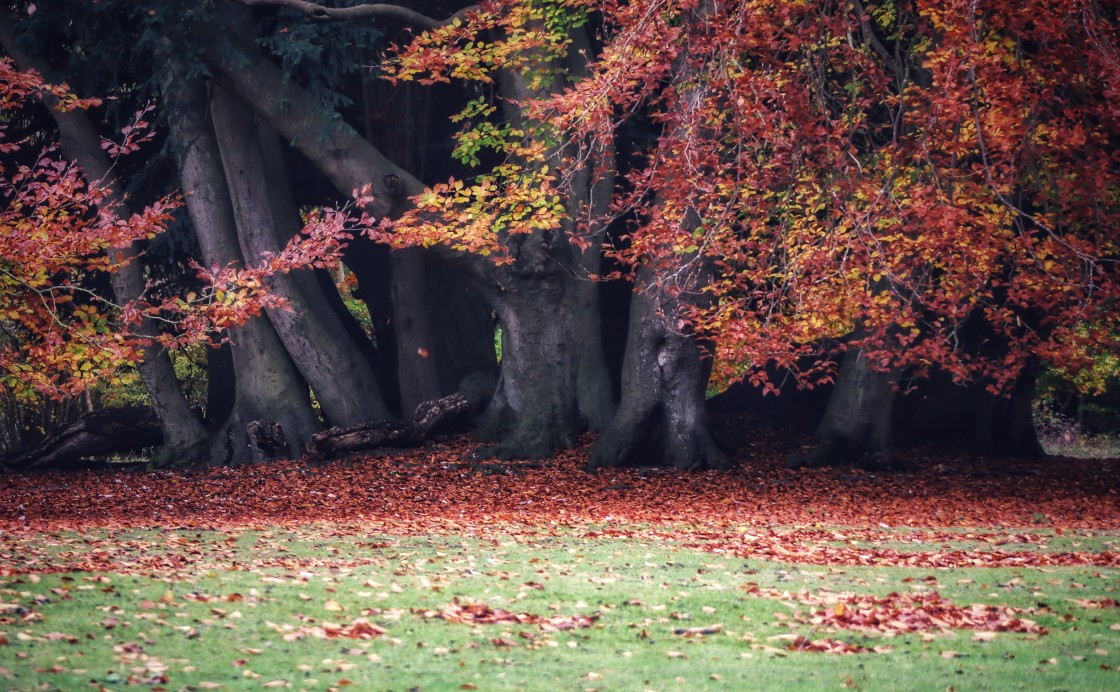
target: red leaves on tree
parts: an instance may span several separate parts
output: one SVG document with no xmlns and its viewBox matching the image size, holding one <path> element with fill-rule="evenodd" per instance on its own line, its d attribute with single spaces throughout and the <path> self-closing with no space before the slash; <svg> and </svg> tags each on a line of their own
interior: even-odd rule
<svg viewBox="0 0 1120 692">
<path fill-rule="evenodd" d="M 717 378 L 765 381 L 768 364 L 801 371 L 806 384 L 831 378 L 826 356 L 845 337 L 880 367 L 909 366 L 918 375 L 937 365 L 959 380 L 982 378 L 996 391 L 1008 389 L 1029 360 L 1042 357 L 1073 373 L 1115 346 L 1120 285 L 1116 273 L 1120 116 L 1115 107 L 1120 79 L 1120 31 L 1115 18 L 1081 2 L 1026 6 L 953 0 L 855 4 L 766 0 L 734 3 L 568 0 L 541 10 L 536 2 L 485 3 L 476 14 L 421 36 L 399 54 L 396 77 L 439 82 L 455 78 L 491 83 L 500 69 L 550 71 L 568 48 L 568 28 L 596 13 L 602 45 L 588 69 L 563 90 L 516 95 L 527 122 L 518 124 L 520 137 L 567 142 L 567 149 L 537 147 L 533 166 L 518 167 L 517 185 L 490 184 L 504 176 L 486 171 L 477 184 L 455 180 L 416 199 L 420 210 L 399 224 L 392 243 L 447 244 L 466 252 L 501 255 L 501 236 L 487 233 L 527 187 L 524 176 L 535 176 L 542 194 L 564 194 L 566 181 L 599 155 L 619 149 L 631 164 L 606 217 L 563 220 L 556 214 L 584 214 L 572 205 L 550 205 L 549 218 L 577 247 L 588 245 L 583 234 L 620 219 L 629 223 L 613 253 L 624 266 L 649 268 L 655 288 L 682 300 L 682 314 L 665 316 L 676 329 L 694 329 L 715 342 Z M 526 163 L 502 144 L 512 132 L 489 122 L 463 131 L 472 152 L 487 142 L 509 158 L 495 170 Z M 962 343 L 962 331 L 979 323 L 989 331 L 984 347 Z M 625 142 L 628 123 L 649 130 L 649 141 Z"/>
<path fill-rule="evenodd" d="M 56 145 L 33 146 L 30 140 L 13 141 L 8 138 L 9 126 L 0 124 L 0 150 L 7 156 L 0 166 L 0 320 L 4 325 L 0 346 L 0 391 L 19 395 L 72 396 L 95 382 L 120 385 L 121 366 L 138 361 L 156 338 L 167 348 L 214 339 L 214 333 L 243 322 L 268 308 L 284 308 L 284 302 L 268 290 L 269 277 L 276 273 L 336 264 L 352 224 L 343 210 L 310 212 L 305 230 L 282 250 L 254 267 L 196 268 L 205 288 L 199 291 L 160 297 L 157 291 L 120 304 L 92 289 L 94 276 L 118 270 L 127 262 L 138 260 L 123 251 L 164 231 L 179 203 L 175 198 L 161 199 L 137 213 L 123 214 L 125 201 L 112 192 L 114 180 L 89 181 L 81 169 L 63 159 Z M 29 106 L 34 97 L 48 97 L 60 111 L 97 106 L 98 99 L 77 99 L 63 86 L 47 85 L 34 71 L 18 72 L 8 58 L 0 58 L 0 110 L 12 111 Z M 102 140 L 102 146 L 113 159 L 136 151 L 153 136 L 147 117 L 154 108 L 148 105 L 122 130 L 120 141 Z M 167 328 L 159 337 L 140 335 L 136 327 L 147 317 Z"/>
</svg>

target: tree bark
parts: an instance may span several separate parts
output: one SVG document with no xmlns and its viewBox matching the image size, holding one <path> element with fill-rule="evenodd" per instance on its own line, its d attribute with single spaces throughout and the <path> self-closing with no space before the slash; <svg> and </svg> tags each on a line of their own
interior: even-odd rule
<svg viewBox="0 0 1120 692">
<path fill-rule="evenodd" d="M 307 452 L 313 459 L 332 458 L 354 453 L 387 447 L 396 448 L 406 448 L 418 446 L 431 435 L 433 431 L 463 415 L 472 408 L 472 402 L 461 394 L 457 393 L 432 401 L 421 403 L 409 419 L 401 422 L 384 421 L 348 427 L 335 427 L 312 436 Z"/>
<path fill-rule="evenodd" d="M 166 351 L 154 342 L 146 351 L 137 366 L 162 429 L 163 445 L 157 459 L 158 464 L 183 462 L 190 459 L 210 436 L 199 415 L 192 409 L 177 380 L 172 363 Z M 44 98 L 58 127 L 64 153 L 84 169 L 88 182 L 109 189 L 111 202 L 118 204 L 122 214 L 127 210 L 125 194 L 101 145 L 101 138 L 84 111 L 76 109 L 63 112 L 54 107 L 54 99 L 48 96 Z M 117 268 L 111 275 L 111 285 L 117 301 L 128 302 L 140 298 L 146 287 L 137 242 L 128 248 L 111 250 L 111 257 Z M 0 14 L 0 41 L 8 53 L 24 68 L 34 68 L 50 80 L 51 68 L 45 61 L 26 52 L 17 46 L 6 16 Z M 145 319 L 138 328 L 139 334 L 156 339 L 160 331 L 151 320 Z"/>
<path fill-rule="evenodd" d="M 840 464 L 852 464 L 869 470 L 892 468 L 896 465 L 892 425 L 895 391 L 899 373 L 897 369 L 883 371 L 875 369 L 859 349 L 850 349 L 844 355 L 834 388 L 822 420 L 816 431 L 816 444 L 810 448 L 796 452 L 785 459 L 786 468 L 819 467 Z"/>
<path fill-rule="evenodd" d="M 578 357 L 571 338 L 576 323 L 566 283 L 561 277 L 536 275 L 529 277 L 510 275 L 505 290 L 496 291 L 492 301 L 502 330 L 502 359 L 497 387 L 484 415 L 477 437 L 481 442 L 495 442 L 495 446 L 476 450 L 475 457 L 543 459 L 573 445 L 577 436 L 588 428 L 579 408 L 578 383 L 576 376 Z"/>
<path fill-rule="evenodd" d="M 0 459 L 0 467 L 7 471 L 23 471 L 46 468 L 75 468 L 91 466 L 111 455 L 134 452 L 162 444 L 162 433 L 158 417 L 151 408 L 133 407 L 131 408 L 105 409 L 85 414 L 72 423 L 51 433 L 44 439 L 32 447 L 13 452 Z"/>
<path fill-rule="evenodd" d="M 588 464 L 589 470 L 627 465 L 669 465 L 679 469 L 726 468 L 730 462 L 711 437 L 705 406 L 706 387 L 710 370 L 709 356 L 694 336 L 682 332 L 678 326 L 666 322 L 673 316 L 681 314 L 680 303 L 654 282 L 651 269 L 641 267 L 631 305 L 629 331 L 623 365 L 621 404 L 609 427 L 602 433 L 591 451 Z"/>
<path fill-rule="evenodd" d="M 262 315 L 230 330 L 229 335 L 234 378 L 233 397 L 228 415 L 214 434 L 205 461 L 214 464 L 236 465 L 257 460 L 248 427 L 252 422 L 265 421 L 268 426 L 279 425 L 287 441 L 283 456 L 300 456 L 309 438 L 322 427 L 311 406 L 308 388 L 277 335 L 268 316 Z M 181 183 L 187 207 L 205 264 L 223 266 L 242 263 L 234 212 L 215 134 L 209 122 L 210 95 L 201 80 L 183 74 L 172 56 L 167 56 L 169 66 L 164 75 L 164 96 L 168 110 L 172 141 L 178 156 Z"/>
<path fill-rule="evenodd" d="M 391 418 L 391 414 L 381 396 L 374 371 L 367 359 L 349 342 L 345 328 L 327 300 L 312 272 L 298 272 L 274 276 L 272 289 L 291 303 L 291 310 L 269 310 L 268 314 L 287 351 L 316 395 L 328 423 L 335 425 L 352 425 Z M 257 261 L 267 253 L 276 253 L 298 230 L 298 215 L 291 205 L 278 142 L 272 130 L 258 120 L 226 91 L 217 88 L 212 96 L 211 110 L 233 203 L 242 253 L 251 261 Z"/>
<path fill-rule="evenodd" d="M 576 271 L 571 247 L 557 232 L 538 232 L 511 240 L 514 267 L 496 267 L 488 259 L 440 250 L 441 255 L 467 270 L 501 320 L 508 344 L 503 354 L 498 388 L 484 418 L 486 431 L 501 443 L 489 452 L 506 458 L 541 458 L 573 443 L 576 435 L 605 421 L 604 391 L 610 398 L 610 385 L 602 355 L 598 323 L 593 334 L 585 331 L 576 344 L 580 352 L 572 353 L 573 343 L 563 333 L 577 329 L 573 308 L 575 282 L 585 282 L 590 270 Z M 202 55 L 219 82 L 240 97 L 327 176 L 344 195 L 369 183 L 376 199 L 367 211 L 379 217 L 393 216 L 408 208 L 410 197 L 425 190 L 419 179 L 398 167 L 349 126 L 316 103 L 304 90 L 284 79 L 281 72 L 248 43 L 228 34 L 220 35 L 211 31 L 199 36 Z M 598 262 L 598 247 L 589 252 L 586 262 Z"/>
</svg>

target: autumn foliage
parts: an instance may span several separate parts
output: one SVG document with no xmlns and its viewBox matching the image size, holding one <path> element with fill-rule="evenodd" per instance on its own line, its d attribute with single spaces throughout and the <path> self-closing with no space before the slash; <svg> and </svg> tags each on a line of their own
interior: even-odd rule
<svg viewBox="0 0 1120 692">
<path fill-rule="evenodd" d="M 62 112 L 98 107 L 99 99 L 79 99 L 64 85 L 47 85 L 35 71 L 18 71 L 7 57 L 0 60 L 0 104 L 5 120 L 0 126 L 0 196 L 0 325 L 0 391 L 24 395 L 71 396 L 95 384 L 120 385 L 129 377 L 124 368 L 142 358 L 145 349 L 220 341 L 222 330 L 235 326 L 271 307 L 285 308 L 285 301 L 268 290 L 269 277 L 276 273 L 337 264 L 342 245 L 350 239 L 349 218 L 343 209 L 309 210 L 304 231 L 277 253 L 264 257 L 257 266 L 204 267 L 194 262 L 201 289 L 181 292 L 151 285 L 143 296 L 115 301 L 96 280 L 139 258 L 125 256 L 121 250 L 164 232 L 181 202 L 173 196 L 161 199 L 136 212 L 114 190 L 115 180 L 90 180 L 79 166 L 67 160 L 57 143 L 40 144 L 41 132 L 12 137 L 13 124 L 37 101 L 46 101 Z M 112 159 L 135 152 L 153 136 L 144 110 L 121 133 L 120 141 L 103 139 L 100 146 Z M 136 328 L 145 317 L 164 328 L 159 336 L 143 335 Z"/>
<path fill-rule="evenodd" d="M 503 249 L 511 234 L 562 228 L 565 188 L 589 159 L 617 149 L 626 172 L 607 217 L 579 217 L 573 227 L 589 233 L 613 223 L 616 257 L 626 267 L 651 267 L 657 289 L 688 298 L 675 324 L 713 339 L 719 380 L 749 378 L 769 388 L 763 368 L 774 364 L 829 378 L 827 352 L 837 347 L 861 347 L 879 367 L 908 366 L 919 375 L 938 365 L 958 380 L 982 379 L 995 391 L 1009 387 L 1029 360 L 1040 357 L 1075 372 L 1112 347 L 1116 330 L 1119 118 L 1114 106 L 1120 75 L 1120 34 L 1110 10 L 1091 1 L 1030 5 L 952 0 L 909 2 L 706 2 L 563 0 L 549 3 L 483 3 L 475 13 L 424 35 L 399 52 L 392 78 L 500 84 L 502 69 L 529 73 L 521 122 L 503 121 L 501 104 L 482 97 L 461 113 L 458 156 L 480 170 L 475 181 L 450 180 L 417 197 L 417 209 L 394 225 L 393 244 L 437 244 L 510 261 Z M 587 48 L 570 44 L 568 31 L 592 18 L 601 23 L 602 46 L 584 74 L 563 73 L 563 60 Z M 550 88 L 561 74 L 572 83 L 563 89 Z M 632 139 L 644 127 L 648 142 Z"/>
<path fill-rule="evenodd" d="M 120 364 L 138 358 L 139 344 L 115 328 L 112 304 L 85 286 L 82 277 L 113 268 L 106 250 L 155 235 L 166 225 L 173 202 L 162 202 L 129 219 L 118 218 L 105 190 L 85 179 L 80 169 L 60 156 L 57 145 L 39 146 L 31 141 L 11 138 L 12 122 L 33 98 L 49 95 L 58 100 L 60 109 L 84 108 L 96 105 L 97 100 L 80 100 L 65 88 L 47 85 L 34 73 L 17 71 L 7 58 L 0 60 L 0 104 L 6 120 L 0 127 L 0 147 L 5 157 L 0 163 L 0 194 L 4 197 L 0 216 L 0 317 L 4 325 L 0 357 L 3 389 L 72 393 L 110 375 Z"/>
</svg>

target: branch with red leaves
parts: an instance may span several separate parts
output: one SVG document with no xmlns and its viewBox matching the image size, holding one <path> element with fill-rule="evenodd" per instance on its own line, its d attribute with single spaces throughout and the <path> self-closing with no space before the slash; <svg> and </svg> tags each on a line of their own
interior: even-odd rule
<svg viewBox="0 0 1120 692">
<path fill-rule="evenodd" d="M 0 124 L 0 148 L 7 156 L 0 169 L 0 391 L 19 396 L 69 397 L 96 383 L 119 384 L 128 378 L 125 366 L 139 361 L 144 350 L 157 342 L 165 348 L 216 340 L 215 334 L 260 314 L 265 308 L 284 307 L 283 301 L 268 290 L 269 277 L 279 272 L 336 266 L 343 246 L 350 240 L 352 224 L 346 210 L 320 210 L 309 213 L 303 233 L 257 267 L 196 268 L 205 286 L 201 291 L 153 300 L 151 287 L 132 300 L 119 304 L 93 289 L 95 276 L 114 272 L 138 258 L 121 252 L 137 241 L 150 239 L 164 231 L 180 201 L 168 197 L 124 218 L 120 213 L 124 200 L 111 189 L 112 181 L 91 181 L 80 167 L 63 159 L 56 144 L 31 153 L 28 140 L 10 140 L 6 127 Z M 47 85 L 36 72 L 16 70 L 9 58 L 0 58 L 0 110 L 13 111 L 40 99 L 61 111 L 96 106 L 99 100 L 77 98 L 63 85 Z M 102 140 L 101 148 L 115 158 L 138 150 L 151 136 L 148 107 L 121 131 L 120 141 Z M 139 328 L 146 317 L 164 325 L 166 331 L 157 335 L 143 334 Z"/>
</svg>

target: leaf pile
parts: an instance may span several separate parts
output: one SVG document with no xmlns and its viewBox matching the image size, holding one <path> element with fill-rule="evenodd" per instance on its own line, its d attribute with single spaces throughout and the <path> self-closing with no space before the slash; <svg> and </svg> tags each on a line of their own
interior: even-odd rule
<svg viewBox="0 0 1120 692">
<path fill-rule="evenodd" d="M 474 444 L 467 438 L 450 439 L 419 449 L 317 465 L 296 461 L 229 469 L 16 474 L 0 475 L 0 525 L 2 529 L 146 525 L 217 527 L 225 525 L 268 526 L 289 522 L 363 520 L 421 524 L 420 531 L 447 520 L 456 524 L 522 523 L 533 525 L 592 522 L 772 526 L 973 526 L 1113 529 L 1120 514 L 1120 462 L 1099 460 L 997 461 L 915 456 L 912 474 L 873 474 L 846 469 L 784 470 L 780 462 L 790 443 L 761 436 L 757 446 L 739 450 L 739 468 L 730 472 L 689 473 L 666 469 L 624 469 L 585 474 L 586 447 L 573 449 L 542 465 L 474 465 L 462 462 Z"/>
<path fill-rule="evenodd" d="M 592 627 L 598 616 L 565 616 L 561 615 L 549 617 L 528 613 L 516 613 L 500 608 L 493 608 L 483 602 L 462 602 L 457 598 L 439 610 L 425 610 L 416 612 L 421 617 L 427 619 L 439 618 L 449 622 L 470 625 L 504 624 L 515 625 L 519 624 L 536 625 L 545 630 L 561 631 Z"/>
<path fill-rule="evenodd" d="M 945 633 L 957 629 L 985 632 L 1013 632 L 1043 635 L 1048 631 L 1032 620 L 1019 617 L 1031 611 L 1006 606 L 977 603 L 960 607 L 936 592 L 904 594 L 894 592 L 882 597 L 849 593 L 836 593 L 826 592 L 815 594 L 804 592 L 793 594 L 755 586 L 747 590 L 754 595 L 815 606 L 808 615 L 795 616 L 794 620 L 799 623 L 872 633 L 878 632 L 890 636 L 909 633 Z"/>
<path fill-rule="evenodd" d="M 310 625 L 297 627 L 267 623 L 270 628 L 282 634 L 284 641 L 295 641 L 309 636 L 314 638 L 325 639 L 344 638 L 366 640 L 380 637 L 388 633 L 387 629 L 371 622 L 365 617 L 354 618 L 351 623 L 343 624 L 326 622 L 321 625 Z"/>
</svg>

